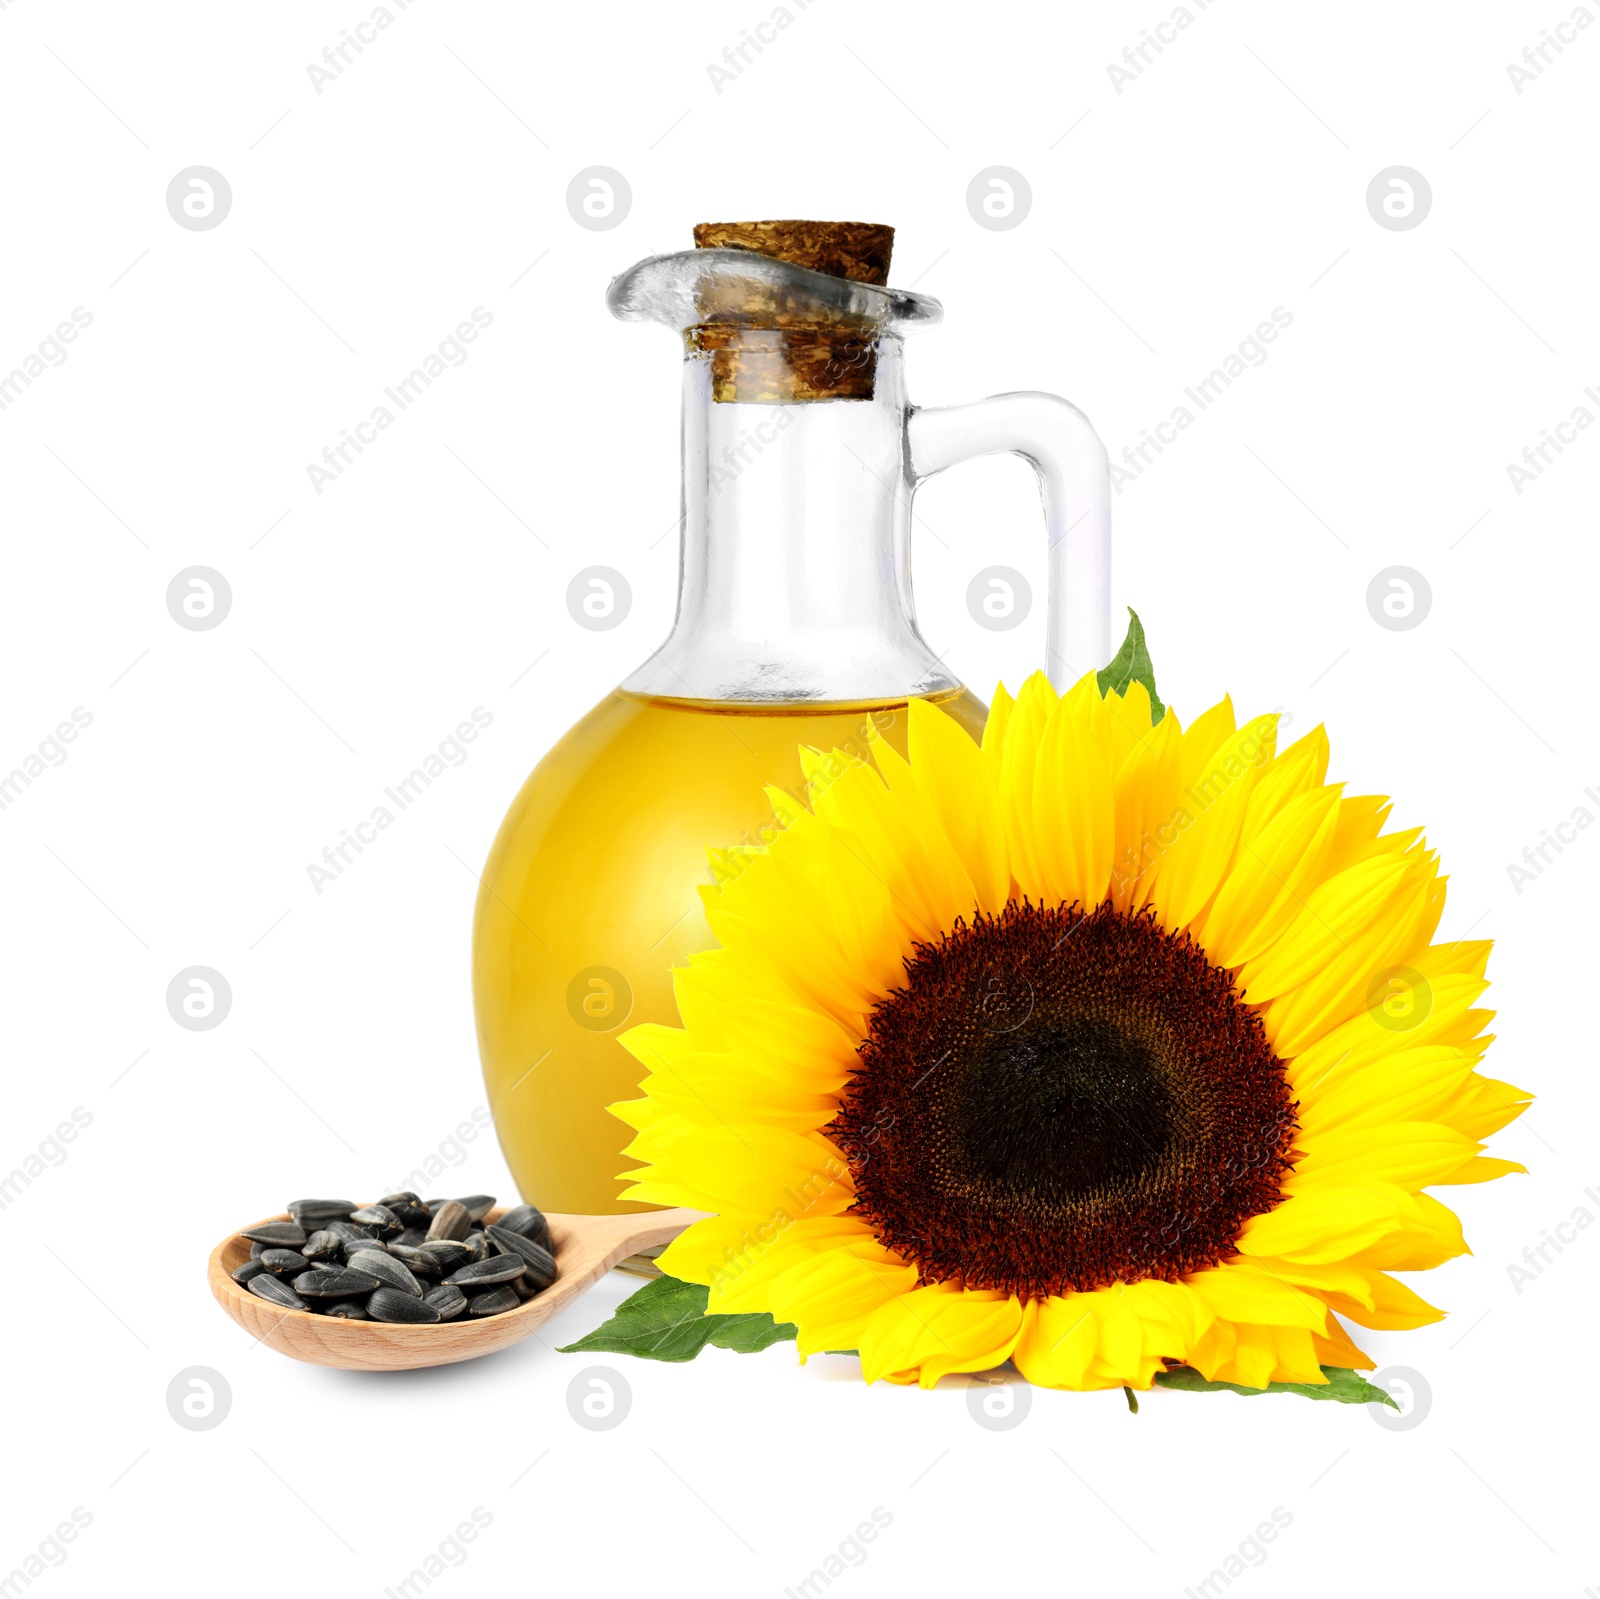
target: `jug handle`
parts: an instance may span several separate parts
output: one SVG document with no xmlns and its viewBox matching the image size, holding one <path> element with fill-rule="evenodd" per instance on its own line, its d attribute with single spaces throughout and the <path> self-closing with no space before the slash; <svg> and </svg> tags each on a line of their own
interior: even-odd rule
<svg viewBox="0 0 1600 1599">
<path fill-rule="evenodd" d="M 1084 414 L 1063 398 L 1038 391 L 1018 391 L 959 406 L 908 409 L 906 424 L 907 455 L 915 485 L 948 467 L 984 454 L 1015 453 L 1031 463 L 1038 476 L 1045 517 L 1048 547 L 1046 672 L 1056 689 L 1063 690 L 1089 671 L 1101 669 L 1110 659 L 1110 484 L 1106 449 Z"/>
</svg>

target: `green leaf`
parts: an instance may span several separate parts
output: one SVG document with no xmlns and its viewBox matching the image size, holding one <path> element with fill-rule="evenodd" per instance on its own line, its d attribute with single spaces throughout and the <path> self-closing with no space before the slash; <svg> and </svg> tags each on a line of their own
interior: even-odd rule
<svg viewBox="0 0 1600 1599">
<path fill-rule="evenodd" d="M 1103 696 L 1112 692 L 1125 693 L 1132 681 L 1142 683 L 1150 696 L 1152 722 L 1159 722 L 1166 709 L 1157 692 L 1153 664 L 1147 647 L 1145 633 L 1137 613 L 1129 607 L 1130 622 L 1122 645 L 1110 663 L 1097 674 L 1097 683 Z"/>
<path fill-rule="evenodd" d="M 609 1321 L 559 1352 L 612 1352 L 671 1362 L 685 1362 L 696 1358 L 709 1343 L 741 1353 L 755 1352 L 798 1336 L 795 1324 L 775 1324 L 769 1313 L 707 1315 L 708 1288 L 663 1275 L 654 1279 L 621 1304 Z"/>
<path fill-rule="evenodd" d="M 1227 1382 L 1208 1381 L 1194 1368 L 1178 1366 L 1156 1375 L 1154 1382 L 1161 1386 L 1188 1392 L 1226 1391 L 1246 1396 L 1280 1393 L 1292 1393 L 1316 1400 L 1330 1400 L 1350 1404 L 1382 1403 L 1398 1411 L 1399 1406 L 1387 1392 L 1371 1383 L 1354 1370 L 1325 1366 L 1320 1368 L 1327 1379 L 1327 1385 L 1270 1382 L 1265 1388 L 1253 1388 Z"/>
</svg>

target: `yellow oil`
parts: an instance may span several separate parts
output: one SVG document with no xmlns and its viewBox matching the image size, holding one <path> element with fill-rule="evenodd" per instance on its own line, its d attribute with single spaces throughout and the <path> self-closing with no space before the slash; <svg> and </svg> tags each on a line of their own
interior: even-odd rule
<svg viewBox="0 0 1600 1599">
<path fill-rule="evenodd" d="M 633 1096 L 643 1069 L 617 1042 L 618 1032 L 645 1020 L 677 1024 L 670 969 L 713 943 L 697 889 L 711 880 L 706 847 L 760 843 L 773 818 L 763 787 L 773 783 L 804 799 L 799 745 L 866 754 L 872 728 L 903 755 L 907 733 L 906 700 L 843 706 L 743 706 L 648 698 L 617 690 L 580 720 L 533 770 L 501 825 L 483 874 L 474 924 L 473 973 L 478 1039 L 491 1110 L 508 1165 L 524 1198 L 554 1212 L 611 1213 L 651 1208 L 617 1200 L 630 1130 L 606 1112 L 606 1105 Z M 973 694 L 961 689 L 931 698 L 979 738 L 987 710 Z"/>
</svg>

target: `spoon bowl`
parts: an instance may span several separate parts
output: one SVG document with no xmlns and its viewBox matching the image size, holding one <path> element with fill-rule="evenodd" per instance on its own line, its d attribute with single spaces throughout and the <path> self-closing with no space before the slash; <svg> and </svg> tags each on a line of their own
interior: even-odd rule
<svg viewBox="0 0 1600 1599">
<path fill-rule="evenodd" d="M 234 1281 L 231 1273 L 250 1257 L 250 1242 L 235 1232 L 211 1252 L 207 1281 L 219 1305 L 253 1338 L 282 1354 L 310 1363 L 354 1370 L 383 1371 L 411 1369 L 457 1362 L 496 1352 L 526 1338 L 572 1302 L 622 1260 L 644 1248 L 668 1244 L 703 1214 L 694 1210 L 672 1209 L 613 1216 L 546 1214 L 559 1275 L 549 1287 L 512 1310 L 496 1315 L 423 1325 L 348 1320 L 277 1306 L 248 1292 Z M 484 1217 L 486 1224 L 498 1221 L 507 1208 L 498 1206 Z M 248 1225 L 291 1220 L 285 1212 Z"/>
</svg>

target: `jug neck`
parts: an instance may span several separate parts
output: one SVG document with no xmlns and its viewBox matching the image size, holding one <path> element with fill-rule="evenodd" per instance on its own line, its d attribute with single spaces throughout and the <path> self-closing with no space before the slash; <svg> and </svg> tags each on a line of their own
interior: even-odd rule
<svg viewBox="0 0 1600 1599">
<path fill-rule="evenodd" d="M 664 698 L 778 704 L 887 702 L 959 688 L 959 683 L 917 633 L 910 583 L 910 471 L 905 436 L 907 414 L 900 340 L 887 333 L 876 342 L 868 397 L 766 403 L 715 398 L 712 356 L 691 344 L 683 371 L 681 568 L 676 620 L 667 641 L 622 685 L 628 691 Z"/>
</svg>

